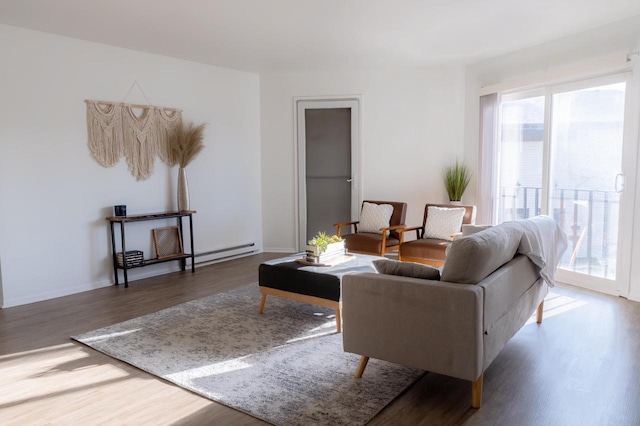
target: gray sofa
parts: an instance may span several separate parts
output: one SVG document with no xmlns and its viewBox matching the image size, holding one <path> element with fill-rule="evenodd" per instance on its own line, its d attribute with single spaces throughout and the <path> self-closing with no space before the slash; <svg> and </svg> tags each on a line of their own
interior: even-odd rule
<svg viewBox="0 0 640 426">
<path fill-rule="evenodd" d="M 367 273 L 344 276 L 342 284 L 343 321 L 343 342 L 345 351 L 363 355 L 355 377 L 361 377 L 370 357 L 384 360 L 462 379 L 472 381 L 472 407 L 479 408 L 481 404 L 483 373 L 510 339 L 526 322 L 537 308 L 537 323 L 542 321 L 543 300 L 553 282 L 556 266 L 566 247 L 566 237 L 554 220 L 544 215 L 531 219 L 509 222 L 458 238 L 453 242 L 441 271 L 424 265 L 386 260 L 376 261 L 376 268 L 384 273 Z"/>
</svg>

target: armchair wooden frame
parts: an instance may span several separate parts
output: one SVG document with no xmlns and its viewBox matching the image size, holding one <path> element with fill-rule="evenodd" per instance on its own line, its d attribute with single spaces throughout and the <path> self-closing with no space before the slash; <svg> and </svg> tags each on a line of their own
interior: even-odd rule
<svg viewBox="0 0 640 426">
<path fill-rule="evenodd" d="M 382 235 L 380 256 L 384 256 L 387 251 L 395 251 L 399 249 L 399 244 L 390 246 L 386 246 L 387 238 L 387 234 L 391 231 L 401 232 L 405 225 L 401 224 L 382 228 L 380 228 Z M 359 223 L 359 221 L 353 221 L 349 222 L 343 222 L 332 225 L 337 228 L 336 235 L 341 236 L 342 228 L 349 226 L 353 226 L 353 233 L 357 233 L 357 226 Z M 357 253 L 367 253 L 365 252 L 351 251 Z"/>
<path fill-rule="evenodd" d="M 440 259 L 410 256 L 403 254 L 402 248 L 403 244 L 414 244 L 429 245 L 434 249 L 445 252 L 448 245 L 450 245 L 450 241 L 446 240 L 430 240 L 428 243 L 423 239 L 426 225 L 429 206 L 449 208 L 461 207 L 467 209 L 463 219 L 463 224 L 475 224 L 476 206 L 437 204 L 426 204 L 424 212 L 423 224 L 420 226 L 405 227 L 396 231 L 399 236 L 398 260 L 403 261 L 415 262 L 429 265 L 439 267 L 444 265 L 444 257 Z M 405 242 L 405 233 L 416 231 L 416 239 L 411 241 Z M 458 232 L 451 235 L 452 238 L 462 234 Z"/>
<path fill-rule="evenodd" d="M 380 229 L 381 235 L 380 248 L 379 252 L 374 250 L 368 251 L 360 250 L 349 248 L 349 251 L 353 253 L 372 254 L 383 256 L 388 252 L 399 250 L 400 243 L 388 245 L 388 240 L 390 236 L 395 240 L 400 240 L 398 232 L 405 227 L 404 223 L 406 215 L 406 203 L 397 202 L 375 201 L 370 201 L 366 200 L 362 202 L 367 202 L 377 204 L 392 204 L 394 207 L 394 212 L 391 221 L 401 222 L 399 224 L 391 225 Z M 352 227 L 353 233 L 346 236 L 347 238 L 351 235 L 358 234 L 358 225 L 361 221 L 349 221 L 333 224 L 333 226 L 337 228 L 336 234 L 342 237 L 343 228 Z"/>
</svg>

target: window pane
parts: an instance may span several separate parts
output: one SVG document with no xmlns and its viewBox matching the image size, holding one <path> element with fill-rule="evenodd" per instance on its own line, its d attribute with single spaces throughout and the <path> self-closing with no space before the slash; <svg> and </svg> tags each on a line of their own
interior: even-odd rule
<svg viewBox="0 0 640 426">
<path fill-rule="evenodd" d="M 554 215 L 569 237 L 569 247 L 562 260 L 560 268 L 615 280 L 620 195 L 615 188 L 616 176 L 621 171 L 625 93 L 625 83 L 609 85 L 556 94 L 552 98 L 551 140 L 552 154 L 550 204 Z"/>
<path fill-rule="evenodd" d="M 498 224 L 504 221 L 532 217 L 541 213 L 541 199 L 543 152 L 544 110 L 544 96 L 540 96 L 501 103 L 500 118 L 500 160 L 498 181 L 499 185 L 497 213 Z"/>
</svg>

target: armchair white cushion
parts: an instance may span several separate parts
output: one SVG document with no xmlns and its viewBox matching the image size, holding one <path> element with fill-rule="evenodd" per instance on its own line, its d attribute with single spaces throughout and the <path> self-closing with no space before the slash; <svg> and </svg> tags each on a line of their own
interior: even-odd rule
<svg viewBox="0 0 640 426">
<path fill-rule="evenodd" d="M 364 202 L 362 208 L 360 216 L 360 221 L 358 227 L 358 232 L 373 233 L 382 234 L 381 229 L 389 227 L 391 217 L 394 210 L 393 206 L 389 204 L 377 204 Z"/>
<path fill-rule="evenodd" d="M 440 239 L 449 241 L 453 240 L 452 234 L 460 232 L 464 216 L 466 211 L 464 207 L 454 208 L 445 208 L 434 206 L 428 206 L 428 213 L 423 238 L 428 239 Z"/>
</svg>

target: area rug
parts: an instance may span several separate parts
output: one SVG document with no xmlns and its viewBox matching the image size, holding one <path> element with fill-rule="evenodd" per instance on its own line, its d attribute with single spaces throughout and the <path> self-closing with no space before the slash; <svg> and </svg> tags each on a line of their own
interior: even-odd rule
<svg viewBox="0 0 640 426">
<path fill-rule="evenodd" d="M 188 302 L 148 315 L 73 337 L 76 340 L 97 350 L 201 395 L 276 425 L 364 425 L 396 397 L 419 378 L 425 372 L 374 359 L 370 360 L 363 378 L 355 380 L 354 375 L 360 356 L 342 351 L 342 334 L 335 333 L 335 319 L 333 310 L 269 296 L 262 316 L 257 313 L 260 299 L 259 287 L 255 284 L 217 295 Z"/>
</svg>

